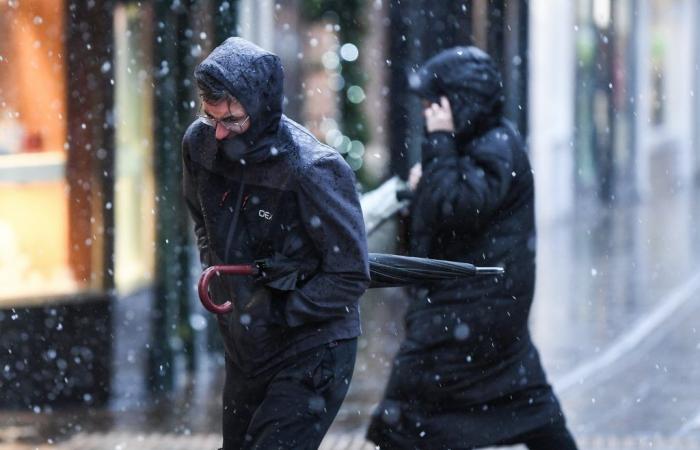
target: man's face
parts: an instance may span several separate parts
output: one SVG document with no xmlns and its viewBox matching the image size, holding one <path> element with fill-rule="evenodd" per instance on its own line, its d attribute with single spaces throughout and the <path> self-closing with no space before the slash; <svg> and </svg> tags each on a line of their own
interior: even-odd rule
<svg viewBox="0 0 700 450">
<path fill-rule="evenodd" d="M 210 119 L 215 120 L 215 135 L 217 140 L 223 140 L 230 136 L 242 134 L 246 132 L 250 126 L 250 119 L 244 107 L 239 102 L 230 100 L 216 103 L 209 103 L 204 101 L 202 105 L 203 109 L 203 114 Z"/>
</svg>

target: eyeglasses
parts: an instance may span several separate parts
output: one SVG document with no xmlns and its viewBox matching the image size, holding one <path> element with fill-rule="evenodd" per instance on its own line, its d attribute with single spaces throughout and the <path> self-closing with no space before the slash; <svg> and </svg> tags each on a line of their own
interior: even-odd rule
<svg viewBox="0 0 700 450">
<path fill-rule="evenodd" d="M 221 119 L 216 119 L 205 114 L 201 114 L 201 109 L 198 117 L 200 121 L 209 126 L 216 128 L 219 123 L 226 129 L 230 131 L 236 131 L 240 133 L 245 125 L 249 120 L 251 116 L 247 115 L 242 119 L 236 120 L 231 116 L 225 117 Z"/>
<path fill-rule="evenodd" d="M 226 129 L 230 131 L 236 131 L 240 132 L 251 117 L 248 114 L 243 120 L 234 120 L 234 118 L 229 116 L 222 119 L 217 119 L 207 116 L 203 114 L 197 115 L 201 121 L 205 124 L 214 128 L 216 128 L 219 123 Z"/>
</svg>

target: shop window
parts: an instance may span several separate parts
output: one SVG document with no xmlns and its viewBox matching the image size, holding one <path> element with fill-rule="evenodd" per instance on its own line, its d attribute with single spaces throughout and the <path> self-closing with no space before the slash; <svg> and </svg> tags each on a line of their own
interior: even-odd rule
<svg viewBox="0 0 700 450">
<path fill-rule="evenodd" d="M 76 279 L 69 266 L 68 193 L 65 174 L 67 124 L 66 115 L 66 71 L 64 53 L 64 6 L 62 1 L 50 0 L 16 2 L 0 2 L 0 249 L 0 308 L 15 304 L 18 299 L 41 299 L 49 295 L 57 295 L 77 292 L 84 283 Z"/>
<path fill-rule="evenodd" d="M 112 173 L 112 141 L 111 112 L 113 108 L 110 75 L 113 65 L 109 48 L 111 28 L 104 25 L 106 8 L 53 0 L 0 1 L 0 249 L 0 309 L 38 304 L 80 300 L 104 294 L 111 287 Z M 83 30 L 86 23 L 102 32 L 96 33 Z"/>
</svg>

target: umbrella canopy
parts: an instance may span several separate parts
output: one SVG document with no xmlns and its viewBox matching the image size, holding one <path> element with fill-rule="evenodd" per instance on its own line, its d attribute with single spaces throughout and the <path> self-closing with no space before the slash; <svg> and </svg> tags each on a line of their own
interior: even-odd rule
<svg viewBox="0 0 700 450">
<path fill-rule="evenodd" d="M 478 267 L 468 263 L 376 253 L 369 253 L 371 288 L 403 286 L 449 280 L 482 275 L 500 275 L 505 271 L 499 267 Z M 214 276 L 228 275 L 233 276 L 256 276 L 265 285 L 278 290 L 294 290 L 301 263 L 276 254 L 275 257 L 257 261 L 253 264 L 227 265 L 211 266 L 202 273 L 198 285 L 198 293 L 203 306 L 209 311 L 216 314 L 227 314 L 233 307 L 230 301 L 220 304 L 214 303 L 209 293 L 209 284 Z"/>
</svg>

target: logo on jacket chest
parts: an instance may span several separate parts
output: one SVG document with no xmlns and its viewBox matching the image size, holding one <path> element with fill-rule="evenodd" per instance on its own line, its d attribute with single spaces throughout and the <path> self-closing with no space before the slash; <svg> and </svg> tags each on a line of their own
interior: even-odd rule
<svg viewBox="0 0 700 450">
<path fill-rule="evenodd" d="M 273 216 L 271 212 L 260 209 L 258 212 L 258 216 L 265 219 L 269 221 L 271 220 Z"/>
<path fill-rule="evenodd" d="M 262 206 L 261 203 L 261 199 L 257 196 L 250 196 L 246 195 L 242 205 L 242 209 L 245 210 L 249 199 L 254 207 Z M 268 221 L 271 221 L 273 216 L 272 212 L 266 210 L 261 208 L 259 209 L 257 214 L 259 218 L 262 218 Z"/>
</svg>

